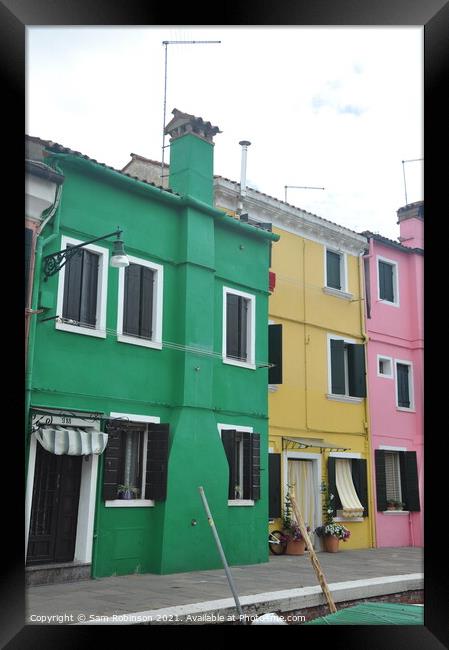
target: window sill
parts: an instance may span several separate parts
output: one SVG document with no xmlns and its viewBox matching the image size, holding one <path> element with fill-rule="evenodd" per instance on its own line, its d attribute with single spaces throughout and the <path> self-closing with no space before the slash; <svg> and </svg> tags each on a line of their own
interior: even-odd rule
<svg viewBox="0 0 449 650">
<path fill-rule="evenodd" d="M 358 397 L 353 397 L 344 395 L 330 394 L 326 394 L 326 398 L 335 401 L 358 404 L 362 403 L 364 398 Z"/>
<path fill-rule="evenodd" d="M 326 286 L 322 288 L 323 293 L 349 301 L 353 300 L 353 294 L 349 293 L 345 291 Z"/>
<path fill-rule="evenodd" d="M 124 508 L 133 507 L 153 507 L 155 504 L 153 500 L 145 499 L 128 499 L 130 500 L 122 499 L 118 499 L 114 500 L 109 500 L 105 501 L 105 507 L 126 507 Z"/>
<path fill-rule="evenodd" d="M 385 515 L 408 515 L 409 513 L 409 511 L 403 510 L 387 510 L 385 511 L 380 511 Z"/>
<path fill-rule="evenodd" d="M 256 365 L 248 362 L 240 361 L 232 359 L 225 357 L 223 357 L 223 363 L 235 366 L 253 370 L 256 370 Z"/>
<path fill-rule="evenodd" d="M 254 506 L 254 502 L 255 501 L 251 500 L 235 499 L 237 500 L 228 500 L 228 506 Z"/>
<path fill-rule="evenodd" d="M 396 409 L 398 411 L 412 413 L 416 413 L 416 410 L 413 408 L 401 407 L 397 406 Z"/>
<path fill-rule="evenodd" d="M 90 336 L 100 338 L 106 338 L 106 331 L 93 328 L 89 328 L 65 323 L 55 322 L 55 328 L 59 330 L 68 332 Z"/>
<path fill-rule="evenodd" d="M 117 341 L 130 344 L 149 348 L 158 349 L 162 349 L 162 341 L 156 341 L 138 338 L 121 334 L 117 334 Z"/>
<path fill-rule="evenodd" d="M 274 384 L 269 384 L 268 386 L 268 390 L 271 392 L 275 392 L 279 390 L 279 386 Z"/>
<path fill-rule="evenodd" d="M 399 303 L 386 300 L 382 299 L 379 299 L 378 302 L 385 305 L 393 306 L 397 308 L 399 308 Z"/>
<path fill-rule="evenodd" d="M 361 517 L 348 518 L 344 517 L 334 517 L 334 521 L 337 522 L 347 523 L 356 522 L 363 522 L 365 518 Z"/>
</svg>

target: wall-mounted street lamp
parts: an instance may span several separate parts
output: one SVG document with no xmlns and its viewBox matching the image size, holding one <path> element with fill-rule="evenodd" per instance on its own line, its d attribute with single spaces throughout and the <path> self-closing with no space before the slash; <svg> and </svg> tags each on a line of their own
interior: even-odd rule
<svg viewBox="0 0 449 650">
<path fill-rule="evenodd" d="M 74 255 L 79 254 L 83 247 L 89 244 L 106 239 L 113 236 L 118 236 L 114 243 L 114 247 L 110 262 L 111 266 L 117 268 L 128 267 L 129 261 L 124 250 L 124 245 L 120 237 L 123 231 L 119 227 L 116 231 L 100 237 L 87 241 L 75 246 L 70 246 L 65 249 L 48 255 L 43 258 L 43 267 L 45 278 L 45 282 L 51 276 L 59 272 Z"/>
</svg>

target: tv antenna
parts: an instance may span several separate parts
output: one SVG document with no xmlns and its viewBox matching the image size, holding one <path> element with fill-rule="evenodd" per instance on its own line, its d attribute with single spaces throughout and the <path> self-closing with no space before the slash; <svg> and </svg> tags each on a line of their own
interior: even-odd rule
<svg viewBox="0 0 449 650">
<path fill-rule="evenodd" d="M 167 79 L 167 55 L 168 51 L 167 46 L 173 44 L 212 44 L 221 43 L 221 41 L 194 41 L 174 40 L 169 41 L 162 41 L 162 43 L 165 47 L 164 86 L 164 92 L 163 115 L 163 130 L 162 151 L 161 174 L 161 185 L 163 185 L 164 172 L 164 162 L 165 140 L 165 132 L 166 110 Z"/>
<path fill-rule="evenodd" d="M 287 204 L 287 190 L 288 188 L 305 189 L 310 189 L 325 190 L 325 188 L 323 187 L 300 186 L 289 186 L 285 185 L 284 187 L 285 195 L 285 201 Z"/>
<path fill-rule="evenodd" d="M 423 158 L 419 159 L 416 159 L 402 160 L 403 172 L 404 184 L 405 198 L 405 202 L 406 206 L 408 204 L 407 197 L 406 180 L 404 163 L 414 162 L 418 161 L 422 161 L 425 159 Z"/>
</svg>

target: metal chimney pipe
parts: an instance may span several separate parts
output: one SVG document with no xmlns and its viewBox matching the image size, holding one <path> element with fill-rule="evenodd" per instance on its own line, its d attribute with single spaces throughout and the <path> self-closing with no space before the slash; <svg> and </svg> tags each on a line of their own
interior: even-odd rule
<svg viewBox="0 0 449 650">
<path fill-rule="evenodd" d="M 242 148 L 241 169 L 240 192 L 239 200 L 238 213 L 241 214 L 243 210 L 243 199 L 246 195 L 246 171 L 247 151 L 247 147 L 250 146 L 251 142 L 243 140 L 238 143 Z"/>
</svg>

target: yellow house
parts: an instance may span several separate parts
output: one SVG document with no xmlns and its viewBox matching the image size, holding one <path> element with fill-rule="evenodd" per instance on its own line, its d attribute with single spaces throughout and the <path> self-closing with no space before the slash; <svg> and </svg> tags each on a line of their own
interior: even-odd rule
<svg viewBox="0 0 449 650">
<path fill-rule="evenodd" d="M 270 339 L 273 343 L 270 361 L 276 364 L 269 387 L 270 523 L 272 528 L 281 528 L 280 516 L 288 485 L 293 490 L 305 520 L 312 530 L 323 523 L 321 483 L 325 480 L 334 496 L 334 520 L 342 522 L 351 532 L 350 538 L 340 545 L 340 550 L 373 547 L 375 539 L 370 454 L 369 423 L 365 371 L 364 285 L 362 256 L 367 244 L 366 238 L 350 230 L 248 187 L 242 198 L 238 183 L 216 176 L 214 182 L 215 202 L 217 206 L 241 218 L 272 224 L 272 230 L 281 236 L 273 250 L 271 269 L 275 276 L 275 287 L 270 297 Z M 314 534 L 314 545 L 319 551 L 322 540 Z"/>
</svg>

